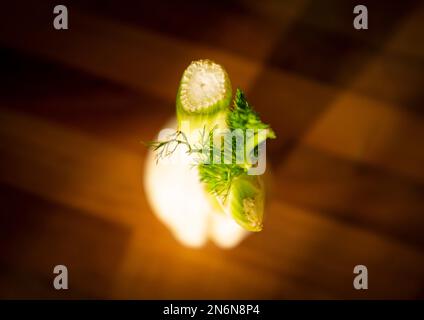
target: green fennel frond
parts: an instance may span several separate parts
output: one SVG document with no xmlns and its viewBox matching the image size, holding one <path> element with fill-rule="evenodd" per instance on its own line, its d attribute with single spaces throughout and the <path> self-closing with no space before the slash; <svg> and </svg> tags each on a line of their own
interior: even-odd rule
<svg viewBox="0 0 424 320">
<path fill-rule="evenodd" d="M 242 90 L 237 89 L 232 110 L 229 113 L 227 119 L 227 124 L 230 129 L 244 129 L 242 130 L 251 129 L 257 130 L 260 129 L 268 129 L 267 137 L 272 139 L 276 137 L 274 132 L 269 125 L 262 122 L 258 114 L 254 111 L 252 106 L 248 103 Z"/>
<path fill-rule="evenodd" d="M 161 159 L 168 157 L 174 153 L 179 146 L 184 145 L 188 148 L 187 152 L 191 152 L 192 148 L 188 140 L 186 135 L 181 131 L 176 131 L 172 134 L 166 140 L 158 141 L 151 141 L 146 144 L 150 147 L 155 153 L 156 151 L 155 157 L 157 162 Z"/>
<path fill-rule="evenodd" d="M 217 196 L 221 196 L 225 200 L 229 192 L 232 182 L 234 178 L 243 174 L 247 171 L 243 168 L 234 164 L 213 164 L 215 163 L 205 164 L 203 163 L 198 166 L 200 181 L 204 183 L 207 191 L 211 194 Z"/>
</svg>

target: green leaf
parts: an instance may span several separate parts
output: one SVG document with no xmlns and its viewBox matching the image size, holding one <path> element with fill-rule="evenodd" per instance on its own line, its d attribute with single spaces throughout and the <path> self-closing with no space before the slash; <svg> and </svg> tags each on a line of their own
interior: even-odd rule
<svg viewBox="0 0 424 320">
<path fill-rule="evenodd" d="M 245 173 L 245 169 L 237 165 L 231 164 L 212 164 L 214 163 L 207 164 L 203 163 L 198 165 L 198 169 L 199 173 L 200 181 L 204 183 L 207 191 L 213 195 L 222 197 L 225 200 L 229 192 L 232 182 L 234 178 L 241 175 Z"/>
<path fill-rule="evenodd" d="M 275 132 L 271 129 L 269 125 L 262 122 L 259 116 L 248 103 L 242 90 L 237 89 L 235 98 L 233 108 L 227 117 L 227 124 L 230 129 L 257 129 L 268 129 L 267 138 L 276 138 Z"/>
</svg>

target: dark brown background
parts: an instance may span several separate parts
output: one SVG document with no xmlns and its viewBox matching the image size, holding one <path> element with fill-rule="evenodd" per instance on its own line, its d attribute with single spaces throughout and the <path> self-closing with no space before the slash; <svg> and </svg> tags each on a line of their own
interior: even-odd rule
<svg viewBox="0 0 424 320">
<path fill-rule="evenodd" d="M 423 147 L 424 5 L 417 1 L 367 1 L 370 30 L 358 31 L 352 27 L 354 1 L 183 1 L 58 1 L 3 1 L 0 7 L 0 199 L 0 298 L 398 298 L 424 298 L 424 151 Z M 208 57 L 225 66 L 235 87 L 242 87 L 265 121 L 272 124 L 279 138 L 268 144 L 269 169 L 273 179 L 264 231 L 251 237 L 234 250 L 222 250 L 210 245 L 198 250 L 181 247 L 153 214 L 146 201 L 142 185 L 145 150 L 139 141 L 150 140 L 174 111 L 174 101 L 180 75 L 191 60 Z M 70 274 L 69 291 L 55 291 L 52 286 L 53 266 L 67 264 Z M 57 32 L 52 25 L 54 4 L 67 4 L 70 30 Z M 353 267 L 364 263 L 369 269 L 369 291 L 353 290 Z"/>
</svg>

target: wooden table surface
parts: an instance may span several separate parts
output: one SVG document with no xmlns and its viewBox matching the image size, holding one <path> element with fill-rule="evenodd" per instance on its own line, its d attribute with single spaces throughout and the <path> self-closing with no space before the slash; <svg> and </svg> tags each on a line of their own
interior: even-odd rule
<svg viewBox="0 0 424 320">
<path fill-rule="evenodd" d="M 129 298 L 144 299 L 167 298 L 271 299 L 276 298 L 424 298 L 424 40 L 424 5 L 418 1 L 368 2 L 369 30 L 357 31 L 352 26 L 354 1 L 236 1 L 226 4 L 192 1 L 176 4 L 172 1 L 141 2 L 136 0 L 87 3 L 79 0 L 68 3 L 70 30 L 58 31 L 52 28 L 54 2 L 45 1 L 41 4 L 10 1 L 0 10 L 0 148 L 1 152 L 0 193 L 0 298 Z M 179 79 L 188 62 L 200 58 L 209 58 L 225 66 L 235 87 L 242 88 L 265 121 L 272 124 L 279 138 L 267 144 L 272 189 L 268 197 L 264 232 L 251 236 L 235 249 L 223 250 L 209 244 L 201 249 L 189 249 L 178 244 L 167 229 L 157 220 L 147 202 L 142 183 L 146 149 L 140 142 L 150 140 L 174 112 L 174 102 Z M 69 291 L 53 290 L 53 266 L 64 263 L 69 269 Z M 356 291 L 352 286 L 354 265 L 368 266 L 369 290 Z"/>
</svg>

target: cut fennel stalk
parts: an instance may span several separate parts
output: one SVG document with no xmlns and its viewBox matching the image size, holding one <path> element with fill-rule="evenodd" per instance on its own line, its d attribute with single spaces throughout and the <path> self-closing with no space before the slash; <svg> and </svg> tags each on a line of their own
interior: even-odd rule
<svg viewBox="0 0 424 320">
<path fill-rule="evenodd" d="M 187 148 L 187 152 L 195 156 L 206 152 L 207 156 L 197 163 L 196 168 L 199 174 L 199 178 L 209 196 L 211 204 L 222 212 L 232 217 L 240 226 L 249 231 L 262 231 L 265 191 L 261 176 L 252 176 L 247 174 L 248 170 L 252 165 L 249 157 L 257 151 L 258 145 L 268 138 L 275 138 L 275 134 L 269 126 L 263 123 L 253 109 L 247 102 L 242 92 L 237 90 L 233 106 L 231 106 L 232 93 L 230 80 L 225 70 L 219 65 L 209 60 L 199 60 L 191 63 L 183 74 L 177 94 L 176 109 L 179 131 L 174 138 L 167 141 L 160 141 L 152 144 L 155 151 L 165 148 L 168 143 L 184 144 Z M 236 161 L 236 156 L 233 151 L 235 141 L 231 135 L 230 143 L 221 145 L 221 138 L 213 139 L 214 130 L 221 130 L 228 129 L 227 131 L 239 130 L 247 141 L 251 142 L 247 148 L 245 144 L 243 151 L 247 156 L 247 160 L 241 163 Z M 230 156 L 234 162 L 222 162 L 226 148 L 230 148 Z M 258 137 L 257 130 L 267 130 L 265 135 Z M 246 130 L 256 130 L 250 136 L 246 134 Z M 203 132 L 203 137 L 199 138 L 199 132 Z M 218 150 L 216 158 L 214 151 Z"/>
<path fill-rule="evenodd" d="M 183 128 L 183 122 L 188 122 L 190 127 L 191 132 L 206 127 L 207 130 L 211 130 L 214 126 L 225 127 L 226 120 L 229 106 L 231 102 L 232 94 L 231 84 L 228 76 L 225 70 L 219 65 L 209 60 L 199 60 L 191 63 L 188 68 L 184 71 L 178 90 L 176 102 L 176 109 L 179 128 Z"/>
</svg>

